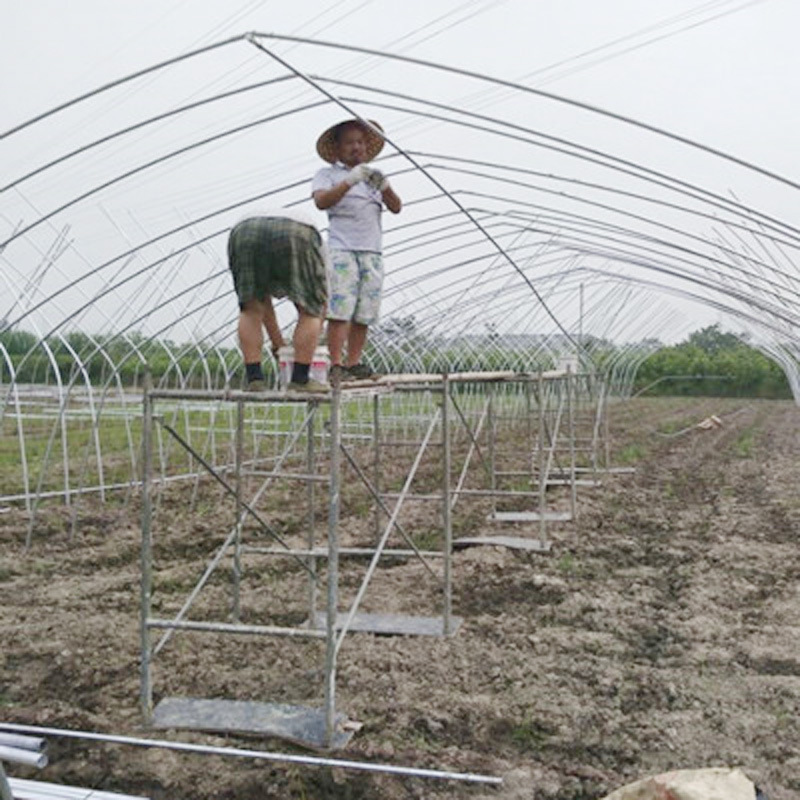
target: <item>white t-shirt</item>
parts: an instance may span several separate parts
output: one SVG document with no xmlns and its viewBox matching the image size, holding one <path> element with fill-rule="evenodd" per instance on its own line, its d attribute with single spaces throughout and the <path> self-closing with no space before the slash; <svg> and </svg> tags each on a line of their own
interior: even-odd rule
<svg viewBox="0 0 800 800">
<path fill-rule="evenodd" d="M 362 251 L 382 253 L 382 239 L 381 216 L 383 208 L 382 197 L 380 191 L 372 188 L 362 181 L 352 186 L 340 201 L 326 210 L 329 222 L 328 245 L 331 250 L 341 250 Z M 342 182 L 350 170 L 343 165 L 339 163 L 319 170 L 312 179 L 312 194 L 320 190 L 327 190 Z"/>
</svg>

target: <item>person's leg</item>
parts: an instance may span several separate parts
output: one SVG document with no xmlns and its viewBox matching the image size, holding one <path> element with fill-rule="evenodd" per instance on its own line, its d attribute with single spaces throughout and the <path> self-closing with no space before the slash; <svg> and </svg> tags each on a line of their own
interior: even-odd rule
<svg viewBox="0 0 800 800">
<path fill-rule="evenodd" d="M 277 359 L 277 352 L 279 348 L 286 345 L 274 310 L 272 299 L 269 295 L 264 299 L 263 306 L 262 321 L 270 341 L 273 354 Z"/>
<path fill-rule="evenodd" d="M 367 341 L 369 326 L 378 321 L 383 281 L 383 261 L 380 253 L 357 253 L 356 257 L 359 281 L 358 286 L 358 297 L 348 335 L 347 364 L 348 374 L 354 378 L 377 377 L 371 368 L 361 362 L 362 355 Z"/>
<path fill-rule="evenodd" d="M 240 312 L 238 328 L 239 341 L 245 363 L 260 363 L 263 344 L 262 320 L 263 316 L 263 304 L 256 300 L 249 300 Z"/>
<path fill-rule="evenodd" d="M 327 340 L 331 364 L 340 366 L 344 364 L 343 357 L 344 344 L 348 337 L 349 322 L 344 320 L 337 320 L 329 319 L 327 325 Z"/>
<path fill-rule="evenodd" d="M 346 366 L 350 367 L 359 363 L 366 343 L 368 332 L 368 326 L 354 321 L 350 323 L 347 339 L 347 353 Z"/>
<path fill-rule="evenodd" d="M 262 324 L 264 304 L 256 300 L 251 300 L 246 302 L 240 312 L 238 326 L 238 333 L 240 346 L 245 364 L 247 382 L 251 383 L 255 380 L 261 381 L 265 380 L 261 364 L 263 341 L 263 333 Z"/>
<path fill-rule="evenodd" d="M 297 390 L 313 386 L 314 390 L 327 388 L 322 384 L 315 381 L 311 381 L 309 377 L 310 367 L 319 339 L 322 330 L 323 318 L 311 315 L 297 305 L 298 319 L 293 336 L 293 343 L 295 356 L 289 388 Z"/>
<path fill-rule="evenodd" d="M 328 304 L 328 317 L 327 340 L 331 362 L 334 367 L 341 367 L 344 363 L 344 349 L 348 336 L 348 331 L 353 315 L 358 294 L 359 279 L 357 258 L 355 253 L 349 251 L 333 250 L 331 254 L 331 267 L 328 274 L 330 289 Z"/>
<path fill-rule="evenodd" d="M 317 346 L 322 328 L 323 320 L 319 317 L 313 316 L 298 308 L 298 321 L 293 336 L 295 362 L 310 364 Z"/>
<path fill-rule="evenodd" d="M 291 380 L 287 388 L 291 391 L 320 392 L 329 388 L 325 382 L 309 379 L 310 368 L 320 337 L 328 305 L 328 280 L 326 260 L 321 238 L 317 230 L 294 222 L 293 229 L 293 248 L 286 294 L 294 303 L 298 313 L 298 318 L 293 336 L 294 362 Z"/>
</svg>

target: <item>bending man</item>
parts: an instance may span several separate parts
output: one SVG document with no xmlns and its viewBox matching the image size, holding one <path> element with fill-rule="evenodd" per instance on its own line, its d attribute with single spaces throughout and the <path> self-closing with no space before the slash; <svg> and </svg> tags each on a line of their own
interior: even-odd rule
<svg viewBox="0 0 800 800">
<path fill-rule="evenodd" d="M 274 354 L 283 342 L 271 298 L 289 297 L 298 311 L 298 320 L 293 334 L 294 364 L 288 390 L 307 392 L 328 391 L 328 385 L 309 378 L 310 365 L 321 333 L 328 297 L 325 250 L 319 232 L 311 219 L 300 212 L 289 209 L 280 209 L 265 215 L 245 219 L 235 225 L 228 238 L 228 259 L 239 303 L 238 335 L 246 370 L 246 390 L 262 391 L 267 388 L 261 362 L 264 339 L 262 325 L 266 327 Z"/>
</svg>

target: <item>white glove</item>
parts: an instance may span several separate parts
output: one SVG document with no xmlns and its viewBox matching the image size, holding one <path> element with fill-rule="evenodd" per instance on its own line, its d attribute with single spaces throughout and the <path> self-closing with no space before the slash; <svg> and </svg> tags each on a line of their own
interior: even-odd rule
<svg viewBox="0 0 800 800">
<path fill-rule="evenodd" d="M 388 179 L 384 176 L 382 172 L 376 169 L 371 169 L 369 174 L 364 181 L 372 188 L 383 192 L 389 185 Z"/>
<path fill-rule="evenodd" d="M 367 180 L 371 172 L 370 168 L 365 164 L 359 164 L 350 170 L 344 179 L 348 185 L 352 186 L 361 181 Z"/>
</svg>

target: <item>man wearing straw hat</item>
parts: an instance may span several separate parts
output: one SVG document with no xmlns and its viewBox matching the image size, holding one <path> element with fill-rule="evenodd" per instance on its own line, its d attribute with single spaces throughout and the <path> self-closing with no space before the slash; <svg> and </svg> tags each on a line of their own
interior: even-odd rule
<svg viewBox="0 0 800 800">
<path fill-rule="evenodd" d="M 320 169 L 312 180 L 312 194 L 316 207 L 327 212 L 329 223 L 328 240 L 331 262 L 328 314 L 328 343 L 333 381 L 377 377 L 369 366 L 360 361 L 370 325 L 378 320 L 383 280 L 382 235 L 381 216 L 384 206 L 395 215 L 401 211 L 402 203 L 382 172 L 367 165 L 380 153 L 384 143 L 381 127 L 377 122 L 349 119 L 328 128 L 317 140 L 317 152 L 330 166 Z"/>
<path fill-rule="evenodd" d="M 262 391 L 267 388 L 261 362 L 264 338 L 262 325 L 267 330 L 274 354 L 284 341 L 275 315 L 272 299 L 286 297 L 294 303 L 298 313 L 298 320 L 293 334 L 294 360 L 291 379 L 287 387 L 288 391 L 309 392 L 329 391 L 329 386 L 309 377 L 310 365 L 322 329 L 328 295 L 326 253 L 324 244 L 313 220 L 297 209 L 278 209 L 239 221 L 231 230 L 228 241 L 228 259 L 239 304 L 238 336 L 245 364 L 247 391 Z"/>
</svg>

